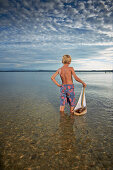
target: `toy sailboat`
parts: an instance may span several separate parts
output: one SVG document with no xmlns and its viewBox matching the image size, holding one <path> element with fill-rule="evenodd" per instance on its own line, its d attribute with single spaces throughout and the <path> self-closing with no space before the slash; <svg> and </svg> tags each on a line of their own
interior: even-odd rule
<svg viewBox="0 0 113 170">
<path fill-rule="evenodd" d="M 85 96 L 85 87 L 83 87 L 81 91 L 81 93 L 77 104 L 75 108 L 74 109 L 74 114 L 78 116 L 83 115 L 87 113 L 86 101 Z"/>
</svg>

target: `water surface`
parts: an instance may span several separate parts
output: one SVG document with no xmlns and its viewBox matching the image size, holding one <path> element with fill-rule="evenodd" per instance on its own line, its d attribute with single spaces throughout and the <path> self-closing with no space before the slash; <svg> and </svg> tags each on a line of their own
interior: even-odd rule
<svg viewBox="0 0 113 170">
<path fill-rule="evenodd" d="M 1 72 L 0 75 L 0 139 L 1 152 L 0 153 L 1 169 L 10 170 L 23 169 L 27 170 L 44 169 L 62 169 L 112 169 L 113 161 L 113 111 L 113 73 L 76 73 L 80 78 L 87 83 L 86 93 L 87 107 L 88 111 L 86 115 L 82 116 L 74 116 L 70 115 L 68 106 L 66 106 L 64 115 L 59 113 L 59 88 L 52 83 L 50 78 L 53 73 L 25 72 Z M 76 97 L 76 102 L 77 102 L 82 86 L 78 82 L 74 81 Z M 56 78 L 60 83 L 60 77 Z"/>
</svg>

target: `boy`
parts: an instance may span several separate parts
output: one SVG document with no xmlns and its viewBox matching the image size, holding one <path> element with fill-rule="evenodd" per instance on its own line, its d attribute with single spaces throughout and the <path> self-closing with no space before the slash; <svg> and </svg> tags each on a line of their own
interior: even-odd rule
<svg viewBox="0 0 113 170">
<path fill-rule="evenodd" d="M 72 76 L 73 76 L 75 80 L 83 84 L 84 87 L 86 87 L 86 85 L 83 81 L 79 79 L 75 73 L 74 69 L 72 68 L 74 67 L 69 67 L 69 65 L 71 62 L 71 57 L 68 55 L 64 55 L 62 58 L 62 62 L 64 65 L 60 68 L 52 75 L 51 79 L 59 88 L 60 86 L 60 111 L 64 113 L 65 103 L 68 102 L 70 106 L 70 112 L 72 113 L 74 112 L 75 102 L 75 97 L 74 86 Z M 62 81 L 62 85 L 58 83 L 55 79 L 55 77 L 59 74 L 60 76 Z"/>
</svg>

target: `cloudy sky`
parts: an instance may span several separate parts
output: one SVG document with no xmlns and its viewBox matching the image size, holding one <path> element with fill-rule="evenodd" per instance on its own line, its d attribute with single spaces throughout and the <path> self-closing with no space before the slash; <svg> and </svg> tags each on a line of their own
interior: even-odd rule
<svg viewBox="0 0 113 170">
<path fill-rule="evenodd" d="M 113 69 L 113 0 L 0 0 L 0 70 L 7 69 L 56 69 L 62 66 L 61 59 L 64 54 L 68 54 L 72 56 L 72 61 L 71 66 L 73 66 L 75 70 L 90 70 Z"/>
</svg>

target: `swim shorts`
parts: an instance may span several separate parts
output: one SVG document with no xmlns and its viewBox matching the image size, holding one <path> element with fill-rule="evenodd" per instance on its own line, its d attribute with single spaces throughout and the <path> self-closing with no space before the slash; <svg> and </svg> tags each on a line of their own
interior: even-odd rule
<svg viewBox="0 0 113 170">
<path fill-rule="evenodd" d="M 62 85 L 60 88 L 60 106 L 65 106 L 65 103 L 67 103 L 71 106 L 74 107 L 75 105 L 75 98 L 74 85 L 72 84 L 64 84 L 66 85 Z"/>
</svg>

